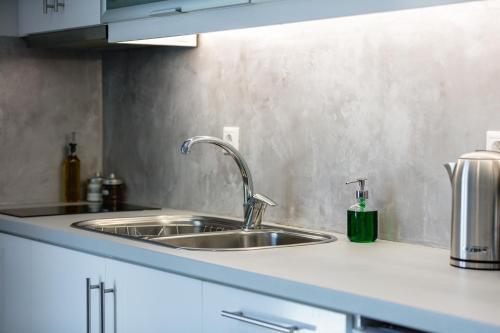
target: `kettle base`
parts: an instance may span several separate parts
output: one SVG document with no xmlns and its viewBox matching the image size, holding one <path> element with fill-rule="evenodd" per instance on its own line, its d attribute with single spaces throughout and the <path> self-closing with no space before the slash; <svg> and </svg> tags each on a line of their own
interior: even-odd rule
<svg viewBox="0 0 500 333">
<path fill-rule="evenodd" d="M 475 261 L 466 260 L 462 260 L 451 257 L 450 260 L 450 265 L 456 267 L 468 269 L 485 270 L 500 270 L 500 262 Z"/>
</svg>

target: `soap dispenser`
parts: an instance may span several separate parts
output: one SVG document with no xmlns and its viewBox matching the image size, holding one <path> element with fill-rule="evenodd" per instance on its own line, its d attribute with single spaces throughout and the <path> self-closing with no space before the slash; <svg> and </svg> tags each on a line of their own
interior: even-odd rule
<svg viewBox="0 0 500 333">
<path fill-rule="evenodd" d="M 358 183 L 359 188 L 356 192 L 356 198 L 357 202 L 348 209 L 347 214 L 347 235 L 350 241 L 364 243 L 374 242 L 377 238 L 378 234 L 378 211 L 370 206 L 368 199 L 368 192 L 365 188 L 367 179 L 361 178 L 345 183 L 348 184 Z"/>
</svg>

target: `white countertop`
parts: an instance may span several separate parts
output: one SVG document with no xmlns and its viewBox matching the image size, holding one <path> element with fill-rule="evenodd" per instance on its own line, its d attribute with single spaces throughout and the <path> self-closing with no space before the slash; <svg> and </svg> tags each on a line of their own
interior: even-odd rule
<svg viewBox="0 0 500 333">
<path fill-rule="evenodd" d="M 324 244 L 250 251 L 230 251 L 220 252 L 180 250 L 72 228 L 71 223 L 78 221 L 99 218 L 190 213 L 171 210 L 153 211 L 75 215 L 29 218 L 18 218 L 0 215 L 0 232 L 8 233 L 102 256 L 108 257 L 201 279 L 224 284 L 334 310 L 361 315 L 410 327 L 435 332 L 500 332 L 500 271 L 477 271 L 454 268 L 449 265 L 449 251 L 416 245 L 385 241 L 368 244 L 351 243 L 341 234 L 336 242 Z"/>
</svg>

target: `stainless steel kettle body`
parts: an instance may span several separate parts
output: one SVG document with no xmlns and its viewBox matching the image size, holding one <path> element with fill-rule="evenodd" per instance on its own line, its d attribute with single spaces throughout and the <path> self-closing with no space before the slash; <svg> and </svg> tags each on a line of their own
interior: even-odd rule
<svg viewBox="0 0 500 333">
<path fill-rule="evenodd" d="M 460 156 L 456 164 L 452 163 L 445 165 L 449 173 L 452 187 L 452 215 L 451 238 L 451 253 L 450 264 L 462 268 L 494 270 L 500 269 L 500 153 L 489 151 L 478 151 Z"/>
</svg>

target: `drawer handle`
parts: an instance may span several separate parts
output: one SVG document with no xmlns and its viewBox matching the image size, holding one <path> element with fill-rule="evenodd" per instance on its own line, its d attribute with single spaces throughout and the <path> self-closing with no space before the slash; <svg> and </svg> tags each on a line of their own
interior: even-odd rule
<svg viewBox="0 0 500 333">
<path fill-rule="evenodd" d="M 221 316 L 228 318 L 233 319 L 247 323 L 266 328 L 276 331 L 280 332 L 289 333 L 293 333 L 300 329 L 295 326 L 281 325 L 277 324 L 267 321 L 247 316 L 242 312 L 232 312 L 221 310 Z"/>
</svg>

